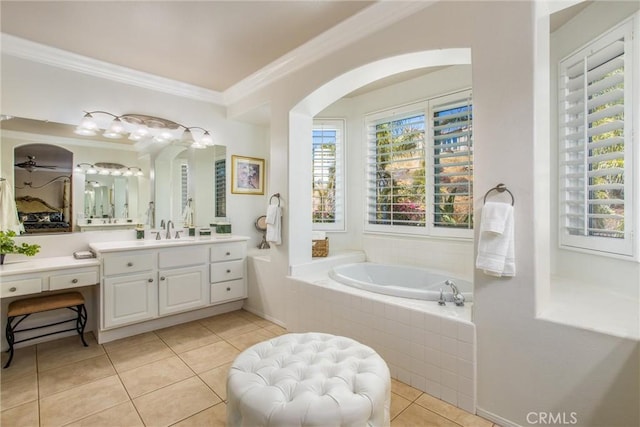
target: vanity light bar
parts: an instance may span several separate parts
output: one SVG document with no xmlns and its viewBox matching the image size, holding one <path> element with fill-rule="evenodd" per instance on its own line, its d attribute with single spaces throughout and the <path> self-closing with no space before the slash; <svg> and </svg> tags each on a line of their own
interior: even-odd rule
<svg viewBox="0 0 640 427">
<path fill-rule="evenodd" d="M 127 137 L 131 140 L 136 141 L 147 139 L 160 143 L 170 143 L 175 142 L 195 148 L 202 149 L 214 145 L 213 139 L 209 131 L 201 127 L 195 126 L 189 127 L 167 119 L 139 114 L 131 114 L 117 115 L 104 111 L 92 111 L 85 114 L 74 132 L 79 135 L 86 136 L 96 136 L 101 130 L 93 114 L 104 114 L 112 117 L 110 125 L 102 132 L 102 136 L 112 139 Z M 192 130 L 201 130 L 204 134 L 198 139 L 194 138 Z M 176 137 L 175 130 L 184 129 L 180 137 Z"/>
<path fill-rule="evenodd" d="M 78 173 L 84 173 L 88 175 L 92 175 L 97 174 L 101 175 L 122 176 L 128 177 L 133 176 L 140 177 L 145 176 L 141 168 L 134 166 L 128 166 L 112 163 L 98 163 L 94 164 L 86 163 L 78 163 L 75 168 L 74 171 Z"/>
</svg>

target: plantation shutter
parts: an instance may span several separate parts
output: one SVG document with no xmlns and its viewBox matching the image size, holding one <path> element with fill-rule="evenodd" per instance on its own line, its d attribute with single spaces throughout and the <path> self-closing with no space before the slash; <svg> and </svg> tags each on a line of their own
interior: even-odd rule
<svg viewBox="0 0 640 427">
<path fill-rule="evenodd" d="M 222 159 L 220 160 L 216 160 L 215 165 L 215 217 L 226 217 L 226 160 Z"/>
<path fill-rule="evenodd" d="M 368 224 L 386 226 L 425 227 L 425 117 L 424 110 L 414 111 L 390 119 L 370 120 L 367 125 L 368 136 Z"/>
<path fill-rule="evenodd" d="M 181 167 L 181 213 L 187 205 L 188 199 L 188 164 L 182 164 Z"/>
<path fill-rule="evenodd" d="M 631 255 L 631 180 L 631 141 L 630 48 L 630 30 L 626 27 L 620 27 L 560 63 L 560 184 L 561 206 L 561 245 L 591 249 L 621 254 Z"/>
<path fill-rule="evenodd" d="M 432 111 L 433 167 L 433 194 L 434 212 L 433 223 L 434 227 L 441 227 L 467 229 L 473 229 L 473 175 L 472 100 L 470 91 L 464 99 L 438 104 L 436 99 Z"/>
<path fill-rule="evenodd" d="M 313 230 L 329 230 L 336 231 L 344 229 L 344 169 L 343 160 L 344 120 L 327 119 L 314 121 L 312 155 L 313 169 L 312 198 Z"/>
</svg>

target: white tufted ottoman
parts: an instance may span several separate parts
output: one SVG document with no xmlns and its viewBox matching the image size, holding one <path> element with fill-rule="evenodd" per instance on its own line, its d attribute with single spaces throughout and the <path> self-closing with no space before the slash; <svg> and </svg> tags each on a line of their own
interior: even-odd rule
<svg viewBox="0 0 640 427">
<path fill-rule="evenodd" d="M 273 427 L 302 426 L 388 426 L 390 422 L 390 375 L 386 363 L 373 349 L 349 338 L 319 333 L 287 334 L 255 345 L 242 352 L 234 361 L 227 378 L 227 426 L 269 426 Z"/>
</svg>

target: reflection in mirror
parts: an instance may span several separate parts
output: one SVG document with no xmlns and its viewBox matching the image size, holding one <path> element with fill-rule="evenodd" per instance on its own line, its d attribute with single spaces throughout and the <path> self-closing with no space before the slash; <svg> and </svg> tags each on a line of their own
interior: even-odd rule
<svg viewBox="0 0 640 427">
<path fill-rule="evenodd" d="M 129 202 L 128 179 L 124 177 L 100 176 L 95 176 L 85 181 L 85 189 L 84 212 L 85 218 L 103 218 L 112 219 L 118 222 L 129 219 Z"/>
<path fill-rule="evenodd" d="M 16 206 L 18 211 L 19 218 L 23 225 L 26 233 L 67 232 L 72 231 L 72 191 L 71 184 L 73 161 L 73 153 L 63 148 L 48 144 L 28 144 L 15 147 L 14 152 L 14 175 Z"/>
<path fill-rule="evenodd" d="M 176 228 L 192 226 L 206 227 L 218 217 L 226 217 L 226 147 L 218 145 L 201 149 L 188 149 L 184 147 L 172 145 L 164 148 L 156 157 L 154 165 L 155 213 L 155 226 L 159 227 L 162 221 L 172 220 Z M 153 225 L 147 220 L 148 225 Z"/>
<path fill-rule="evenodd" d="M 148 176 L 150 153 L 135 147 L 134 142 L 126 140 L 110 140 L 99 136 L 79 138 L 73 131 L 75 126 L 59 123 L 15 117 L 3 116 L 0 130 L 2 142 L 0 149 L 1 170 L 15 172 L 13 184 L 17 197 L 24 196 L 32 197 L 33 192 L 40 191 L 41 195 L 37 196 L 52 207 L 41 204 L 30 208 L 52 211 L 59 210 L 62 205 L 57 201 L 57 192 L 62 192 L 56 186 L 68 179 L 69 195 L 68 213 L 63 212 L 64 224 L 57 224 L 55 229 L 50 215 L 50 224 L 38 224 L 40 232 L 50 232 L 96 230 L 108 230 L 127 227 L 87 227 L 86 204 L 84 199 L 85 181 L 100 175 L 101 171 L 113 165 L 123 166 L 117 171 L 108 171 L 115 178 L 127 178 L 119 183 L 111 182 L 106 185 L 113 190 L 113 217 L 124 224 L 124 218 L 131 219 L 133 224 L 144 221 L 144 214 L 151 194 Z M 56 163 L 58 156 L 51 150 L 65 150 L 70 158 L 64 166 Z M 35 189 L 57 176 L 58 179 L 40 189 Z M 35 215 L 27 219 L 31 222 L 37 221 Z M 95 175 L 90 175 L 90 168 L 96 169 Z M 32 225 L 28 231 L 35 232 Z M 45 219 L 43 214 L 37 219 Z M 43 178 L 48 173 L 49 179 Z"/>
</svg>

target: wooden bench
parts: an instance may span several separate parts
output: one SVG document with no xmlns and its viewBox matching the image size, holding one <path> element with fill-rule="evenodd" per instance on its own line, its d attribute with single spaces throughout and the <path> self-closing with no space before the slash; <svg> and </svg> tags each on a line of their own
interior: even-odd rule
<svg viewBox="0 0 640 427">
<path fill-rule="evenodd" d="M 79 292 L 68 292 L 58 294 L 34 297 L 14 301 L 9 304 L 7 313 L 6 338 L 9 345 L 9 350 L 10 356 L 4 368 L 9 367 L 13 358 L 14 352 L 14 344 L 46 336 L 75 330 L 79 334 L 84 346 L 88 346 L 84 337 L 84 331 L 87 320 L 87 314 L 84 302 L 84 296 Z M 42 312 L 59 309 L 66 308 L 78 313 L 76 318 L 29 328 L 16 329 L 20 323 L 32 314 Z M 75 327 L 68 329 L 46 333 L 19 340 L 15 340 L 15 333 L 40 329 L 66 323 L 75 321 Z"/>
</svg>

